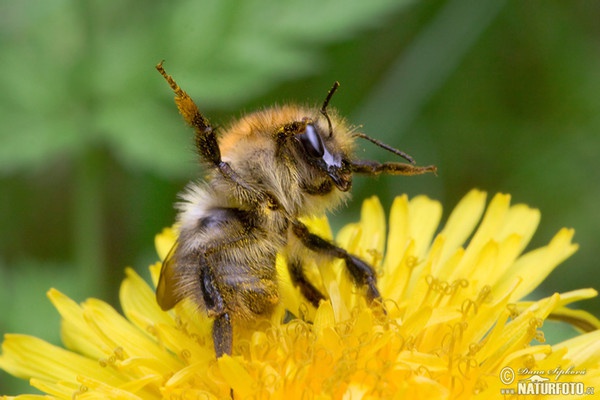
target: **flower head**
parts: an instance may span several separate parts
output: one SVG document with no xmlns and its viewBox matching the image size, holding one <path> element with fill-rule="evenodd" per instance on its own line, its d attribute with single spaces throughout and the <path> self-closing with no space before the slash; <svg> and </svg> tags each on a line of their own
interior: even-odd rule
<svg viewBox="0 0 600 400">
<path fill-rule="evenodd" d="M 31 379 L 31 385 L 56 398 L 112 398 L 123 399 L 182 398 L 227 398 L 232 388 L 236 398 L 312 398 L 319 399 L 428 398 L 467 398 L 485 394 L 497 397 L 506 386 L 499 377 L 502 369 L 540 371 L 573 366 L 586 371 L 586 383 L 600 385 L 600 330 L 586 333 L 554 346 L 544 344 L 542 322 L 553 315 L 576 321 L 578 326 L 598 329 L 598 320 L 585 312 L 569 310 L 565 305 L 597 295 L 593 288 L 553 295 L 537 301 L 521 302 L 556 266 L 575 251 L 572 230 L 561 229 L 547 246 L 522 254 L 539 223 L 539 212 L 524 205 L 511 205 L 508 195 L 496 195 L 486 209 L 484 192 L 472 191 L 456 207 L 442 230 L 436 235 L 442 212 L 440 204 L 423 196 L 408 200 L 407 196 L 398 197 L 392 206 L 387 236 L 383 209 L 375 197 L 364 202 L 361 221 L 342 228 L 335 242 L 376 267 L 383 306 L 369 305 L 345 274 L 342 261 L 310 266 L 307 273 L 318 288 L 330 298 L 314 309 L 291 283 L 284 259 L 278 259 L 282 304 L 271 317 L 248 326 L 235 326 L 234 355 L 215 358 L 211 335 L 211 321 L 190 302 L 182 302 L 169 312 L 160 311 L 151 288 L 130 268 L 119 292 L 124 317 L 104 302 L 92 298 L 79 305 L 54 289 L 48 295 L 62 317 L 63 349 L 33 337 L 6 334 L 0 367 L 14 375 Z M 163 260 L 176 235 L 169 229 L 157 236 L 157 249 Z M 305 221 L 315 233 L 332 238 L 325 218 Z M 161 268 L 159 263 L 150 267 L 155 285 Z M 561 382 L 581 380 L 581 376 L 561 376 Z"/>
</svg>

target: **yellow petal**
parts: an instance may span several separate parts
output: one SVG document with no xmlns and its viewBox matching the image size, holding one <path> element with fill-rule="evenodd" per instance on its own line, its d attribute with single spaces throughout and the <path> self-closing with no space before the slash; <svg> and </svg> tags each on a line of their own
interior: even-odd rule
<svg viewBox="0 0 600 400">
<path fill-rule="evenodd" d="M 315 217 L 303 218 L 299 219 L 308 227 L 310 232 L 315 234 L 323 238 L 328 240 L 332 240 L 333 236 L 329 224 L 328 220 L 324 215 L 319 217 Z"/>
<path fill-rule="evenodd" d="M 154 264 L 153 264 L 149 267 L 151 279 L 151 282 L 154 288 L 156 288 L 159 280 L 160 274 L 162 267 L 162 262 L 158 262 Z"/>
<path fill-rule="evenodd" d="M 314 331 L 317 335 L 326 329 L 333 328 L 336 320 L 333 308 L 330 302 L 322 302 L 316 312 L 313 324 Z"/>
<path fill-rule="evenodd" d="M 87 388 L 83 387 L 77 383 L 61 381 L 57 382 L 51 382 L 34 378 L 33 377 L 30 381 L 31 386 L 54 397 L 51 398 L 53 399 L 57 398 L 62 399 L 70 399 L 75 398 L 80 395 L 87 392 Z"/>
<path fill-rule="evenodd" d="M 156 324 L 174 324 L 173 319 L 165 312 L 161 310 L 157 303 L 154 291 L 148 285 L 132 268 L 126 268 L 126 279 L 122 282 L 119 295 L 121 306 L 126 317 L 142 330 L 146 330 Z"/>
<path fill-rule="evenodd" d="M 567 350 L 566 356 L 571 360 L 572 364 L 578 368 L 594 368 L 597 370 L 600 366 L 600 329 L 592 332 L 577 336 L 573 338 L 553 346 L 553 351 L 560 351 L 562 348 Z"/>
<path fill-rule="evenodd" d="M 568 323 L 583 332 L 589 332 L 600 329 L 600 320 L 593 315 L 583 310 L 578 310 L 565 307 L 574 302 L 595 297 L 597 296 L 597 291 L 593 289 L 582 289 L 560 294 L 560 300 L 556 307 L 547 318 Z M 521 312 L 525 309 L 531 306 L 534 302 L 529 301 L 517 303 L 517 309 Z"/>
<path fill-rule="evenodd" d="M 99 344 L 108 355 L 112 354 L 117 348 L 124 352 L 124 357 L 133 357 L 137 356 L 146 357 L 150 357 L 160 361 L 160 373 L 167 374 L 171 370 L 178 370 L 181 366 L 181 362 L 163 348 L 154 340 L 142 331 L 131 324 L 114 310 L 111 306 L 101 301 L 94 299 L 89 299 L 83 304 L 84 318 L 96 336 L 95 342 Z"/>
<path fill-rule="evenodd" d="M 62 317 L 61 326 L 61 332 L 62 340 L 66 347 L 70 349 L 92 358 L 99 358 L 104 357 L 106 353 L 97 342 L 96 335 L 89 325 L 85 320 L 83 316 L 83 310 L 78 304 L 68 297 L 55 289 L 50 289 L 47 294 L 52 303 Z"/>
<path fill-rule="evenodd" d="M 236 397 L 245 398 L 251 395 L 254 387 L 255 381 L 252 377 L 246 370 L 243 365 L 239 360 L 227 355 L 224 355 L 217 360 L 220 369 L 223 375 L 223 377 L 232 388 Z"/>
<path fill-rule="evenodd" d="M 172 248 L 175 244 L 177 237 L 177 233 L 174 228 L 168 227 L 170 228 L 164 228 L 161 233 L 157 234 L 155 237 L 155 246 L 161 261 L 165 259 Z"/>
<path fill-rule="evenodd" d="M 441 257 L 441 263 L 455 253 L 457 248 L 463 245 L 467 238 L 471 236 L 485 209 L 485 205 L 486 193 L 478 190 L 471 190 L 458 204 L 451 213 L 446 224 L 440 234 L 445 239 L 445 247 Z"/>
<path fill-rule="evenodd" d="M 437 229 L 442 215 L 442 206 L 438 201 L 434 201 L 425 196 L 417 196 L 409 202 L 409 222 L 410 236 L 416 243 L 414 255 L 419 259 L 424 258 L 433 238 L 433 236 Z"/>
<path fill-rule="evenodd" d="M 424 258 L 429 247 L 434 233 L 437 228 L 442 213 L 440 202 L 433 201 L 423 196 L 418 196 L 409 203 L 406 196 L 399 196 L 394 201 L 390 213 L 389 231 L 385 258 L 383 266 L 383 272 L 380 286 L 383 292 L 399 292 L 397 288 L 399 283 L 407 279 L 410 272 L 407 268 L 407 263 Z M 391 295 L 392 299 L 398 297 Z"/>
<path fill-rule="evenodd" d="M 358 247 L 361 250 L 355 254 L 375 267 L 382 261 L 384 249 L 386 233 L 386 223 L 384 210 L 378 198 L 373 196 L 363 202 L 361 213 L 361 235 Z"/>
<path fill-rule="evenodd" d="M 527 295 L 541 283 L 553 269 L 577 250 L 578 246 L 571 242 L 574 232 L 572 229 L 567 229 L 563 228 L 558 232 L 547 246 L 531 251 L 516 260 L 494 286 L 494 290 L 502 292 L 508 286 L 517 278 L 523 279 L 523 283 L 513 295 L 513 299 L 520 299 Z"/>
<path fill-rule="evenodd" d="M 407 195 L 395 197 L 390 211 L 389 222 L 389 229 L 384 266 L 384 276 L 392 275 L 401 259 L 411 238 L 409 232 L 409 205 Z"/>
<path fill-rule="evenodd" d="M 290 276 L 286 260 L 283 256 L 278 255 L 276 259 L 276 265 L 279 281 L 279 289 L 282 309 L 290 311 L 295 316 L 303 318 L 312 319 L 312 314 L 308 315 L 312 307 L 306 299 L 300 294 L 299 289 L 295 287 Z M 310 281 L 314 283 L 314 279 Z"/>
<path fill-rule="evenodd" d="M 91 391 L 90 396 L 92 398 L 108 398 L 118 400 L 141 400 L 151 398 L 147 395 L 142 397 L 125 390 L 112 386 L 100 381 L 83 376 L 78 376 L 78 380 L 86 389 Z M 80 397 L 89 397 L 84 394 Z M 153 398 L 159 398 L 157 396 Z"/>
<path fill-rule="evenodd" d="M 99 367 L 98 361 L 74 353 L 48 343 L 35 337 L 25 335 L 7 334 L 2 345 L 3 352 L 0 358 L 0 367 L 13 375 L 26 379 L 35 378 L 46 381 L 66 381 L 75 383 L 78 375 L 86 375 L 116 385 L 122 383 L 121 377 L 117 374 L 112 373 L 109 369 Z"/>
<path fill-rule="evenodd" d="M 541 217 L 540 211 L 521 204 L 517 204 L 509 208 L 502 227 L 498 232 L 495 239 L 499 241 L 510 235 L 517 235 L 521 237 L 521 241 L 519 251 L 523 251 L 531 239 L 537 228 Z"/>
<path fill-rule="evenodd" d="M 491 201 L 479 226 L 470 241 L 461 260 L 446 280 L 450 281 L 463 278 L 468 278 L 478 258 L 483 247 L 496 237 L 497 233 L 501 228 L 504 222 L 504 218 L 509 209 L 510 199 L 509 195 L 496 194 Z"/>
<path fill-rule="evenodd" d="M 53 397 L 45 395 L 28 395 L 24 394 L 26 395 L 10 396 L 0 396 L 0 399 L 5 400 L 55 400 L 55 397 Z"/>
<path fill-rule="evenodd" d="M 441 204 L 422 196 L 410 200 L 405 195 L 394 200 L 386 242 L 384 213 L 378 200 L 370 198 L 363 206 L 360 222 L 344 227 L 337 237 L 338 243 L 376 267 L 387 313 L 365 302 L 364 290 L 350 281 L 343 261 L 317 257 L 306 262 L 307 277 L 330 298 L 314 310 L 292 284 L 283 254 L 277 260 L 282 300 L 275 313 L 257 321 L 234 321 L 234 355 L 215 359 L 212 338 L 212 320 L 192 301 L 184 300 L 167 313 L 157 307 L 153 290 L 133 270 L 127 269 L 120 295 L 125 318 L 104 302 L 91 299 L 79 305 L 53 289 L 48 294 L 63 318 L 64 343 L 81 354 L 58 348 L 36 339 L 7 335 L 0 358 L 0 367 L 31 379 L 31 385 L 58 398 L 115 398 L 119 399 L 186 398 L 229 398 L 232 387 L 236 398 L 364 398 L 470 398 L 476 394 L 483 398 L 497 396 L 504 387 L 498 378 L 500 369 L 507 366 L 517 369 L 531 365 L 545 370 L 574 364 L 587 370 L 585 380 L 600 386 L 600 354 L 598 330 L 552 347 L 543 344 L 543 321 L 556 316 L 581 322 L 590 328 L 600 325 L 595 316 L 565 307 L 571 303 L 597 295 L 593 289 L 556 294 L 542 300 L 513 304 L 537 285 L 550 270 L 577 248 L 571 243 L 572 231 L 560 231 L 548 246 L 520 256 L 539 223 L 539 212 L 524 205 L 511 205 L 508 195 L 496 195 L 485 212 L 485 193 L 473 190 L 459 204 L 440 235 L 433 237 L 441 216 Z M 325 218 L 304 219 L 310 231 L 331 240 L 331 231 Z M 157 249 L 163 258 L 175 241 L 175 231 L 169 229 L 157 237 Z M 300 318 L 282 322 L 286 308 Z M 158 280 L 159 262 L 151 267 L 152 281 Z"/>
<path fill-rule="evenodd" d="M 548 319 L 564 322 L 569 324 L 581 332 L 591 332 L 596 330 L 600 330 L 600 320 L 590 313 L 583 310 L 575 310 L 565 307 L 560 307 L 555 310 L 549 315 Z"/>
<path fill-rule="evenodd" d="M 416 258 L 413 256 L 414 252 L 414 241 L 410 241 L 402 258 L 393 260 L 393 265 L 391 259 L 386 256 L 386 260 L 390 260 L 384 268 L 383 272 L 380 276 L 378 284 L 381 294 L 384 299 L 388 299 L 394 302 L 399 302 L 401 299 L 406 297 L 406 290 L 410 285 L 411 276 L 414 270 Z"/>
</svg>

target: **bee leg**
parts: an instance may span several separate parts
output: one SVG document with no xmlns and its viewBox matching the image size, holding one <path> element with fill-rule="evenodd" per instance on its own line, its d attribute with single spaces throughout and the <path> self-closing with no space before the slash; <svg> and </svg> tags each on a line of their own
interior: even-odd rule
<svg viewBox="0 0 600 400">
<path fill-rule="evenodd" d="M 370 175 L 388 174 L 395 175 L 418 175 L 430 172 L 436 173 L 437 167 L 432 165 L 423 167 L 420 167 L 409 164 L 396 162 L 389 162 L 381 163 L 376 161 L 366 160 L 356 160 L 351 162 L 350 166 L 352 171 L 356 173 L 360 173 Z"/>
<path fill-rule="evenodd" d="M 288 261 L 288 267 L 293 284 L 299 288 L 303 296 L 316 307 L 318 307 L 320 301 L 325 299 L 325 297 L 307 278 L 304 273 L 301 262 L 296 259 Z"/>
<path fill-rule="evenodd" d="M 229 314 L 226 312 L 215 318 L 212 331 L 214 346 L 217 358 L 219 358 L 225 354 L 230 355 L 232 354 L 232 343 L 233 339 L 232 334 L 232 329 L 231 322 Z"/>
<path fill-rule="evenodd" d="M 200 279 L 203 298 L 208 314 L 214 318 L 212 330 L 213 341 L 216 357 L 219 358 L 226 354 L 231 356 L 233 344 L 233 331 L 230 316 L 226 309 L 224 300 L 214 281 L 214 277 L 206 261 L 204 255 L 200 255 L 199 260 L 201 266 L 200 273 Z M 234 395 L 233 388 L 230 388 L 230 398 L 234 400 Z"/>
<path fill-rule="evenodd" d="M 204 117 L 193 100 L 176 82 L 164 69 L 162 61 L 155 67 L 165 79 L 175 94 L 175 102 L 180 113 L 188 125 L 194 128 L 196 149 L 202 160 L 212 166 L 216 167 L 224 177 L 237 185 L 243 192 L 243 196 L 250 200 L 254 200 L 259 203 L 269 199 L 263 194 L 250 187 L 230 166 L 227 162 L 222 161 L 217 139 L 215 131 L 212 127 L 208 119 Z"/>
<path fill-rule="evenodd" d="M 225 354 L 231 355 L 232 351 L 233 334 L 230 316 L 225 307 L 225 304 L 222 296 L 215 284 L 213 276 L 206 263 L 203 263 L 200 274 L 200 278 L 203 298 L 208 314 L 214 318 L 212 331 L 214 346 L 217 358 L 221 357 Z"/>
<path fill-rule="evenodd" d="M 375 272 L 371 266 L 357 257 L 348 253 L 347 251 L 335 245 L 315 234 L 311 233 L 305 225 L 298 221 L 294 221 L 292 228 L 294 233 L 306 247 L 314 251 L 329 255 L 329 256 L 343 259 L 353 281 L 357 284 L 361 284 L 367 286 L 367 298 L 371 301 L 382 298 L 376 285 L 376 277 Z"/>
</svg>

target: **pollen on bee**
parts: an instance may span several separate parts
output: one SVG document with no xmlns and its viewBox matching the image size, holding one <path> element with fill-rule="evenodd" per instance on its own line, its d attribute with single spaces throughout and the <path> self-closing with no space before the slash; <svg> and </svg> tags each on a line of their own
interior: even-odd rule
<svg viewBox="0 0 600 400">
<path fill-rule="evenodd" d="M 190 97 L 184 92 L 182 96 L 178 96 L 174 99 L 180 113 L 188 124 L 194 126 L 194 120 L 199 113 L 199 111 L 196 105 Z"/>
<path fill-rule="evenodd" d="M 197 106 L 191 98 L 176 82 L 171 75 L 167 74 L 163 66 L 163 60 L 155 66 L 158 71 L 165 79 L 175 94 L 175 102 L 180 113 L 186 122 L 193 127 L 201 125 L 203 126 L 208 125 L 208 121 L 202 116 Z"/>
</svg>

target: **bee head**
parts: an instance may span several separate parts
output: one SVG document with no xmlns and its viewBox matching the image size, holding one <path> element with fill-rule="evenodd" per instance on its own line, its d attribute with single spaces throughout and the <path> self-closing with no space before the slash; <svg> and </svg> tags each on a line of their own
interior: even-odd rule
<svg viewBox="0 0 600 400">
<path fill-rule="evenodd" d="M 327 110 L 328 105 L 333 95 L 339 86 L 339 82 L 335 81 L 328 93 L 319 111 L 320 115 L 313 119 L 303 117 L 302 122 L 296 124 L 297 129 L 294 136 L 297 142 L 299 143 L 305 159 L 313 166 L 324 173 L 330 178 L 330 182 L 323 185 L 323 191 L 332 186 L 331 181 L 340 191 L 345 192 L 350 189 L 352 181 L 352 174 L 346 159 L 347 155 L 334 136 L 333 125 Z M 318 121 L 321 115 L 327 120 L 327 132 Z"/>
<path fill-rule="evenodd" d="M 316 167 L 327 174 L 331 180 L 340 191 L 345 192 L 350 189 L 352 181 L 352 176 L 345 160 L 342 152 L 333 149 L 329 149 L 325 142 L 330 142 L 333 136 L 332 131 L 326 136 L 321 131 L 318 126 L 311 121 L 307 121 L 304 126 L 305 130 L 295 135 L 296 140 L 298 141 L 309 163 Z M 331 123 L 328 117 L 329 126 L 331 130 Z"/>
<path fill-rule="evenodd" d="M 299 185 L 306 194 L 326 195 L 332 192 L 335 186 L 340 192 L 347 192 L 351 186 L 353 173 L 361 173 L 370 175 L 387 174 L 412 175 L 428 172 L 435 172 L 435 166 L 421 167 L 414 166 L 415 162 L 409 155 L 376 139 L 370 137 L 362 133 L 355 132 L 345 124 L 343 120 L 335 115 L 331 119 L 327 108 L 329 103 L 340 83 L 335 82 L 318 112 L 317 116 L 307 117 L 312 113 L 305 109 L 298 109 L 302 114 L 297 114 L 291 123 L 286 123 L 278 131 L 280 139 L 293 137 L 297 165 L 307 165 L 299 175 Z M 403 158 L 410 163 L 386 162 L 382 163 L 375 161 L 355 159 L 353 155 L 355 146 L 354 142 L 358 138 L 365 139 L 379 147 Z"/>
</svg>

